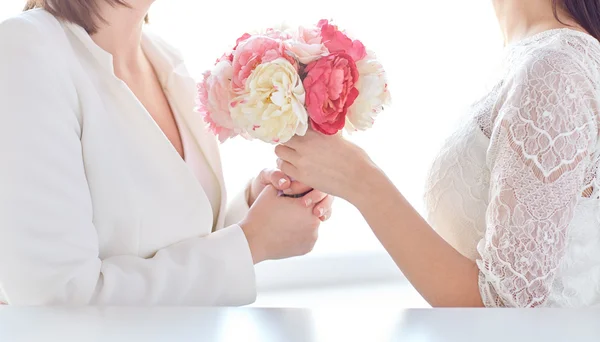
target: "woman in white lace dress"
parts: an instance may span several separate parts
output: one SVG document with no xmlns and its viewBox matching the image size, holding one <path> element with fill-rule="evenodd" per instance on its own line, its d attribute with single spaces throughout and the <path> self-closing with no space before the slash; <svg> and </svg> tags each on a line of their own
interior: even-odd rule
<svg viewBox="0 0 600 342">
<path fill-rule="evenodd" d="M 361 149 L 338 136 L 330 137 L 313 133 L 277 148 L 281 169 L 294 178 L 323 191 L 345 198 L 359 209 L 400 269 L 432 306 L 581 307 L 600 305 L 600 187 L 597 181 L 600 151 L 598 118 L 600 106 L 600 0 L 495 0 L 494 5 L 507 42 L 506 66 L 502 79 L 488 95 L 474 105 L 470 119 L 448 140 L 434 163 L 428 178 L 426 197 L 429 219 L 423 220 L 401 194 Z"/>
</svg>

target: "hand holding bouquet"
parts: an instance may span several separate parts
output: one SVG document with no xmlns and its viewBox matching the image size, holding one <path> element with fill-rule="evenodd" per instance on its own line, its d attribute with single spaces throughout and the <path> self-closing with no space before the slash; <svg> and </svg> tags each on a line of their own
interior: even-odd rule
<svg viewBox="0 0 600 342">
<path fill-rule="evenodd" d="M 391 103 L 384 68 L 372 52 L 368 51 L 360 41 L 352 39 L 327 20 L 321 20 L 316 26 L 307 28 L 301 27 L 296 30 L 282 29 L 269 29 L 259 34 L 245 34 L 238 39 L 234 49 L 220 57 L 212 69 L 204 73 L 204 79 L 198 86 L 199 101 L 198 110 L 221 142 L 238 135 L 248 138 L 255 138 L 272 144 L 285 143 L 295 135 L 304 135 L 309 127 L 323 134 L 332 135 L 345 128 L 350 131 L 365 130 L 373 125 L 375 116 Z"/>
</svg>

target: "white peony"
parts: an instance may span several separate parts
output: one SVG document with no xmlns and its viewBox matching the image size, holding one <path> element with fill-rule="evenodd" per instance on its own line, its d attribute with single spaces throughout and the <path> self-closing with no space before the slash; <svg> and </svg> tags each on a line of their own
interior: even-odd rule
<svg viewBox="0 0 600 342">
<path fill-rule="evenodd" d="M 304 135 L 308 127 L 308 115 L 305 108 L 305 91 L 297 71 L 289 61 L 283 58 L 278 59 L 258 65 L 246 80 L 244 92 L 232 100 L 230 107 L 231 117 L 238 127 L 243 128 L 250 136 L 269 143 L 285 143 L 295 135 Z"/>
<path fill-rule="evenodd" d="M 391 103 L 391 96 L 388 90 L 388 83 L 386 74 L 382 65 L 377 59 L 374 53 L 369 51 L 366 57 L 356 63 L 359 74 L 358 82 L 354 85 L 360 93 L 353 105 L 349 108 L 346 121 L 346 129 L 351 132 L 359 130 L 365 130 L 372 127 L 376 116 L 388 105 Z"/>
</svg>

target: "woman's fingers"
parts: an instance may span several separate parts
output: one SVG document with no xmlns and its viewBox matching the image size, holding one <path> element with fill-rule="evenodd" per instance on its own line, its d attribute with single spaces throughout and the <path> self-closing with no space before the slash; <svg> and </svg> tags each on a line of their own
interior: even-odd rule
<svg viewBox="0 0 600 342">
<path fill-rule="evenodd" d="M 283 145 L 279 145 L 278 147 L 281 146 L 287 147 L 293 149 L 297 148 L 299 144 L 299 141 L 300 137 L 298 137 L 297 135 L 293 137 Z M 277 148 L 276 147 L 276 152 L 277 150 Z"/>
<path fill-rule="evenodd" d="M 297 179 L 298 175 L 298 170 L 295 166 L 288 162 L 283 160 L 284 159 L 279 158 L 277 161 L 277 165 L 280 170 L 286 175 L 292 178 Z"/>
<path fill-rule="evenodd" d="M 275 149 L 275 153 L 277 157 L 287 162 L 294 164 L 297 160 L 298 154 L 295 150 L 287 146 L 282 145 L 278 145 Z"/>
<path fill-rule="evenodd" d="M 261 178 L 264 185 L 272 185 L 278 190 L 286 190 L 290 188 L 292 184 L 291 179 L 283 172 L 279 170 L 273 169 L 268 169 L 270 170 L 265 170 L 261 173 L 262 177 Z"/>
<path fill-rule="evenodd" d="M 332 210 L 332 206 L 334 201 L 334 197 L 330 195 L 327 195 L 319 202 L 315 206 L 312 213 L 321 219 L 321 221 L 325 221 L 330 218 Z"/>
<path fill-rule="evenodd" d="M 302 198 L 303 201 L 305 206 L 308 207 L 314 206 L 322 202 L 328 195 L 322 192 L 317 190 L 313 190 Z"/>
<path fill-rule="evenodd" d="M 300 182 L 292 180 L 291 186 L 284 190 L 283 191 L 284 194 L 291 195 L 303 194 L 307 193 L 312 190 L 312 188 Z"/>
<path fill-rule="evenodd" d="M 251 206 L 259 195 L 262 193 L 265 187 L 270 185 L 279 191 L 283 191 L 287 189 L 291 186 L 291 179 L 287 176 L 281 171 L 274 169 L 263 169 L 259 174 L 252 182 L 250 186 L 250 193 L 248 203 Z"/>
</svg>

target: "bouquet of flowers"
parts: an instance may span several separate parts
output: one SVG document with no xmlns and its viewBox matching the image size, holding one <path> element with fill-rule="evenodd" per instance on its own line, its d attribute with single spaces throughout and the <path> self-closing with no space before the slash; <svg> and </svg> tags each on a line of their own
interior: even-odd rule
<svg viewBox="0 0 600 342">
<path fill-rule="evenodd" d="M 272 144 L 285 143 L 295 135 L 304 135 L 309 127 L 324 134 L 333 135 L 345 128 L 349 131 L 365 130 L 373 125 L 375 116 L 383 110 L 390 102 L 386 73 L 374 53 L 368 51 L 359 40 L 354 40 L 327 20 L 321 20 L 316 26 L 294 29 L 270 29 L 257 34 L 245 34 L 237 40 L 236 47 L 219 58 L 213 68 L 205 73 L 202 81 L 198 85 L 198 109 L 212 132 L 216 134 L 221 142 L 238 135 L 251 139 L 255 138 Z"/>
</svg>

